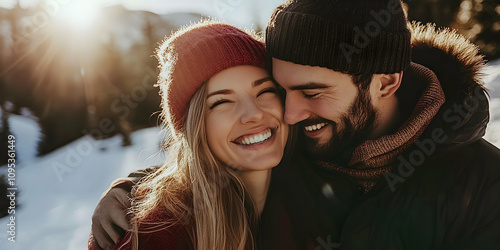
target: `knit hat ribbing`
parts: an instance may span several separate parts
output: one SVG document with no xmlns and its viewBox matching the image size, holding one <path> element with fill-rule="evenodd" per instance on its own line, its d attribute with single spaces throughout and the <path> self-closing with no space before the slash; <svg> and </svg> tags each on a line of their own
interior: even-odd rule
<svg viewBox="0 0 500 250">
<path fill-rule="evenodd" d="M 241 65 L 252 65 L 265 68 L 267 55 L 264 44 L 245 32 L 235 27 L 222 23 L 211 21 L 203 21 L 188 26 L 172 34 L 160 47 L 157 52 L 157 56 L 160 65 L 159 84 L 163 100 L 162 105 L 167 117 L 168 122 L 173 129 L 180 131 L 184 124 L 189 103 L 194 94 L 204 82 L 219 72 L 231 67 Z"/>
<path fill-rule="evenodd" d="M 409 63 L 411 58 L 410 32 L 407 27 L 406 18 L 399 0 L 295 0 L 291 0 L 276 8 L 270 19 L 266 32 L 266 45 L 268 52 L 272 57 L 298 64 L 325 67 L 333 70 L 351 74 L 380 73 L 390 74 L 404 70 Z"/>
</svg>

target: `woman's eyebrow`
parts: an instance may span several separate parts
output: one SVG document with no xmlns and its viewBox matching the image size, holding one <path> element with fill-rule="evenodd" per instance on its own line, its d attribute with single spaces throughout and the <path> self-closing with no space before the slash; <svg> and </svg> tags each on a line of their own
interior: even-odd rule
<svg viewBox="0 0 500 250">
<path fill-rule="evenodd" d="M 258 86 L 265 82 L 270 81 L 272 81 L 272 77 L 267 77 L 260 79 L 253 82 L 252 85 L 254 87 Z"/>
<path fill-rule="evenodd" d="M 234 91 L 232 90 L 227 89 L 223 89 L 221 90 L 215 91 L 211 93 L 208 94 L 207 97 L 208 98 L 215 95 L 221 94 L 226 95 L 230 94 L 234 94 Z M 258 86 L 268 81 L 272 81 L 272 77 L 264 77 L 266 78 L 259 79 L 253 82 L 252 85 L 254 87 Z"/>
<path fill-rule="evenodd" d="M 221 94 L 225 95 L 232 94 L 235 92 L 232 90 L 227 89 L 223 89 L 221 90 L 215 91 L 211 93 L 208 94 L 207 97 L 208 98 L 215 95 Z"/>
</svg>

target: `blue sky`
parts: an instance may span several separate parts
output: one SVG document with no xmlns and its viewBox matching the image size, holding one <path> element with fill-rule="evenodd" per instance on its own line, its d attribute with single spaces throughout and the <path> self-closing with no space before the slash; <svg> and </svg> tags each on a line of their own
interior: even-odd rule
<svg viewBox="0 0 500 250">
<path fill-rule="evenodd" d="M 33 5 L 40 1 L 44 1 L 53 4 L 61 5 L 61 7 L 68 6 L 77 2 L 84 2 L 99 6 L 103 6 L 120 4 L 129 9 L 146 10 L 161 14 L 175 12 L 197 12 L 224 20 L 241 27 L 251 28 L 257 25 L 264 27 L 273 9 L 285 0 L 179 0 L 89 0 L 20 0 L 21 7 L 28 7 Z M 0 0 L 0 7 L 10 8 L 19 0 Z"/>
</svg>

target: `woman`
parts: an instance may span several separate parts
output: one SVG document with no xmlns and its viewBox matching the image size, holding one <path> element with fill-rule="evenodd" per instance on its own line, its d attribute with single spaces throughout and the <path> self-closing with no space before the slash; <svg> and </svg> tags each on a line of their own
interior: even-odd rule
<svg viewBox="0 0 500 250">
<path fill-rule="evenodd" d="M 255 230 L 258 217 L 264 206 L 269 185 L 271 169 L 281 161 L 288 135 L 288 127 L 283 121 L 282 101 L 277 93 L 277 88 L 266 69 L 266 56 L 264 44 L 247 33 L 228 25 L 207 20 L 179 30 L 168 38 L 160 47 L 157 54 L 160 65 L 159 85 L 163 101 L 162 107 L 164 120 L 169 131 L 167 163 L 138 185 L 133 209 L 132 229 L 117 245 L 113 249 L 255 249 Z M 91 237 L 89 249 L 99 249 Z"/>
</svg>

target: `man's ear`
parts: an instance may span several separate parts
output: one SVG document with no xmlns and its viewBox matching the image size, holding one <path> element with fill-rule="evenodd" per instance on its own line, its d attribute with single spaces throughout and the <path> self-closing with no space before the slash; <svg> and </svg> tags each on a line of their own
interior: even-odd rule
<svg viewBox="0 0 500 250">
<path fill-rule="evenodd" d="M 401 84 L 403 73 L 404 72 L 398 72 L 400 73 L 386 74 L 381 74 L 379 80 L 380 82 L 378 91 L 380 99 L 381 98 L 392 97 L 399 88 Z"/>
</svg>

